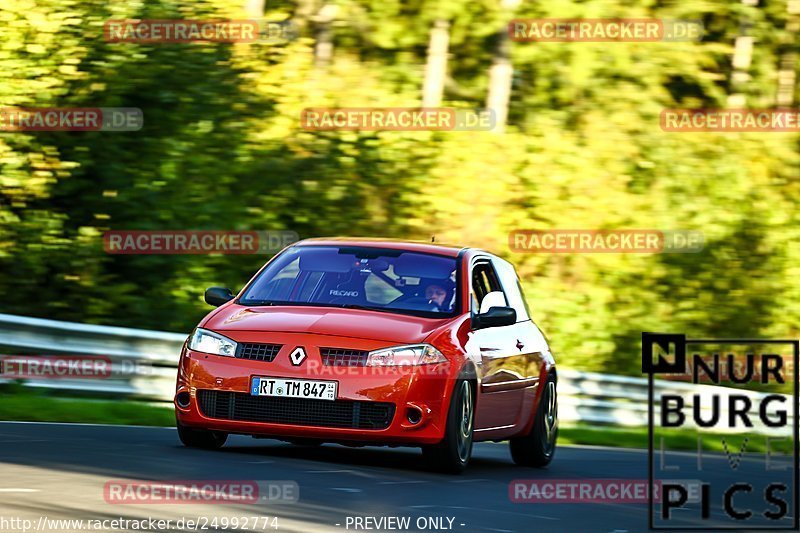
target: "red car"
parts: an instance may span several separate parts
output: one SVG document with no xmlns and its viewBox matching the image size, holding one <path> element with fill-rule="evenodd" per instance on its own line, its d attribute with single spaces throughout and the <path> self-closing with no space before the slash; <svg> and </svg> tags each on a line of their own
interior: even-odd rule
<svg viewBox="0 0 800 533">
<path fill-rule="evenodd" d="M 181 354 L 175 400 L 179 438 L 188 447 L 221 448 L 229 434 L 243 434 L 307 444 L 326 443 L 420 446 L 436 467 L 460 473 L 469 462 L 473 441 L 509 441 L 513 460 L 519 465 L 545 467 L 554 455 L 557 430 L 556 364 L 544 336 L 532 320 L 513 265 L 482 250 L 405 242 L 356 239 L 310 239 L 292 245 L 271 259 L 235 297 L 228 289 L 208 288 L 205 302 L 219 307 L 204 318 L 187 340 Z"/>
</svg>

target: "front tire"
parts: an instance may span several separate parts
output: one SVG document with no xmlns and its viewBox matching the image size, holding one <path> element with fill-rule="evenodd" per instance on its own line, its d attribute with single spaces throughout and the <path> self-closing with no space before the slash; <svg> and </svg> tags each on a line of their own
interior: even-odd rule
<svg viewBox="0 0 800 533">
<path fill-rule="evenodd" d="M 556 380 L 552 374 L 548 374 L 537 410 L 534 424 L 529 434 L 524 436 L 510 439 L 510 449 L 513 461 L 518 465 L 529 467 L 545 467 L 551 462 L 555 452 L 558 428 Z"/>
<path fill-rule="evenodd" d="M 186 447 L 214 450 L 221 448 L 225 443 L 228 437 L 227 433 L 221 432 L 190 428 L 182 425 L 178 421 L 177 428 L 179 438 Z"/>
<path fill-rule="evenodd" d="M 425 457 L 434 468 L 440 471 L 453 474 L 460 474 L 465 470 L 470 460 L 473 442 L 474 414 L 475 397 L 473 388 L 469 381 L 459 379 L 456 383 L 448 412 L 445 435 L 442 441 L 435 445 L 423 447 L 423 453 Z"/>
</svg>

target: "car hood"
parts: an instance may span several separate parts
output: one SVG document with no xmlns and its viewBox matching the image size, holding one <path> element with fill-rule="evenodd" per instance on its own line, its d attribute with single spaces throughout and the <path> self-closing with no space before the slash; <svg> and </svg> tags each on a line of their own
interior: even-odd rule
<svg viewBox="0 0 800 533">
<path fill-rule="evenodd" d="M 320 307 L 284 306 L 266 307 L 250 307 L 231 304 L 219 309 L 204 320 L 201 326 L 222 333 L 226 331 L 247 331 L 303 333 L 349 337 L 400 343 L 422 343 L 432 332 L 445 324 L 453 318 L 434 319 L 382 312 L 363 310 Z"/>
</svg>

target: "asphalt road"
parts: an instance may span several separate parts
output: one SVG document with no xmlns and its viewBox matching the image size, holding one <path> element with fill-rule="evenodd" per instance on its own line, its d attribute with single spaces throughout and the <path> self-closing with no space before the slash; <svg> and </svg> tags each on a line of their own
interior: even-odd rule
<svg viewBox="0 0 800 533">
<path fill-rule="evenodd" d="M 220 522 L 213 528 L 210 519 L 228 517 L 231 529 L 234 517 L 262 517 L 256 531 L 393 531 L 396 523 L 372 521 L 389 517 L 409 517 L 409 531 L 429 530 L 515 532 L 542 531 L 621 532 L 647 530 L 647 504 L 633 503 L 514 503 L 509 496 L 509 484 L 516 479 L 556 480 L 597 478 L 647 480 L 647 451 L 582 447 L 560 447 L 551 466 L 545 470 L 516 468 L 505 444 L 483 443 L 475 445 L 472 464 L 464 476 L 450 476 L 427 471 L 418 449 L 410 448 L 351 448 L 335 445 L 310 448 L 234 435 L 220 452 L 182 448 L 173 429 L 138 427 L 0 422 L 0 531 L 22 531 L 23 520 L 30 520 L 31 531 L 82 531 L 51 520 L 62 519 L 89 520 L 147 518 L 173 519 L 172 530 L 192 531 L 175 526 L 178 519 L 208 519 L 207 531 L 223 530 Z M 297 483 L 298 501 L 281 503 L 120 504 L 106 501 L 103 490 L 109 480 L 280 480 Z M 775 479 L 775 472 L 765 470 L 763 456 L 746 456 L 737 473 L 751 480 Z M 671 466 L 689 467 L 697 461 L 692 454 L 673 454 L 668 457 Z M 728 463 L 724 455 L 704 457 L 706 467 Z M 132 527 L 104 531 L 136 531 Z M 684 516 L 696 514 L 690 505 Z M 264 521 L 263 517 L 277 517 L 277 521 Z"/>
</svg>

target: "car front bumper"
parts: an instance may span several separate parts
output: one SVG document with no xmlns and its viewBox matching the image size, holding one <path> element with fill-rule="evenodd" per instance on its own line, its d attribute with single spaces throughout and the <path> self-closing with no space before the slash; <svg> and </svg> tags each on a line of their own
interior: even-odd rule
<svg viewBox="0 0 800 533">
<path fill-rule="evenodd" d="M 457 371 L 450 362 L 432 365 L 392 367 L 324 366 L 317 346 L 346 346 L 350 349 L 367 351 L 387 347 L 385 342 L 330 337 L 309 339 L 305 334 L 288 334 L 270 335 L 270 341 L 283 345 L 273 361 L 267 362 L 212 355 L 183 349 L 179 366 L 175 400 L 176 416 L 179 423 L 185 426 L 232 433 L 277 438 L 306 438 L 337 442 L 413 445 L 435 444 L 444 436 L 449 399 Z M 250 395 L 250 382 L 254 376 L 338 381 L 337 400 L 292 400 Z M 297 346 L 304 346 L 308 358 L 298 367 L 290 362 L 289 353 Z M 236 332 L 238 342 L 258 342 L 263 335 L 256 332 Z M 375 423 L 390 404 L 392 413 L 386 424 Z"/>
</svg>

